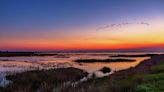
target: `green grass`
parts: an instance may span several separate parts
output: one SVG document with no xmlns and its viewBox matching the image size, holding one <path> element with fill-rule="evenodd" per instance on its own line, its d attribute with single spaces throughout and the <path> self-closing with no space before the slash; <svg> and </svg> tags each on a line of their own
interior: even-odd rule
<svg viewBox="0 0 164 92">
<path fill-rule="evenodd" d="M 157 66 L 152 67 L 151 69 L 153 72 L 153 74 L 147 74 L 143 75 L 143 78 L 144 82 L 139 85 L 135 88 L 136 92 L 164 92 L 164 63 L 161 64 Z"/>
<path fill-rule="evenodd" d="M 140 84 L 142 85 L 137 86 L 135 90 L 137 91 L 135 92 L 164 92 L 164 80 L 157 80 L 159 81 L 154 81 L 146 83 Z"/>
</svg>

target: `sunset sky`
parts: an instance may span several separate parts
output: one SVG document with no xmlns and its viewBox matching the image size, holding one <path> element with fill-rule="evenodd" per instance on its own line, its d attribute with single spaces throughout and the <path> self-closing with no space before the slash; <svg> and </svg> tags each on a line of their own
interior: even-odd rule
<svg viewBox="0 0 164 92">
<path fill-rule="evenodd" d="M 0 50 L 117 50 L 126 49 L 149 50 L 164 50 L 164 0 L 0 0 Z"/>
</svg>

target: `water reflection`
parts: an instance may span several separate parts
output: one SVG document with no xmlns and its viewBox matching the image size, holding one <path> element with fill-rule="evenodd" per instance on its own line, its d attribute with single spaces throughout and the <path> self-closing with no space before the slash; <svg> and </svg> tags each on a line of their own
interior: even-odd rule
<svg viewBox="0 0 164 92">
<path fill-rule="evenodd" d="M 139 58 L 134 58 L 137 60 L 134 62 L 125 62 L 127 61 L 123 62 L 118 62 L 104 63 L 96 63 L 98 62 L 94 63 L 89 63 L 85 64 L 87 63 L 82 63 L 82 65 L 76 65 L 75 63 L 75 66 L 73 66 L 84 70 L 85 70 L 89 72 L 93 72 L 100 69 L 105 66 L 106 67 L 108 67 L 112 69 L 112 71 L 116 71 L 120 70 L 125 69 L 136 66 L 138 64 L 142 61 L 146 59 L 149 59 L 151 57 L 143 57 Z"/>
</svg>

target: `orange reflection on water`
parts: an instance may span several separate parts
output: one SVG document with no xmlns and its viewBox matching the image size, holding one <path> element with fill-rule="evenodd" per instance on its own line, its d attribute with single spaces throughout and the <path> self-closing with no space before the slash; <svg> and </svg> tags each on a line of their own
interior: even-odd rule
<svg viewBox="0 0 164 92">
<path fill-rule="evenodd" d="M 90 63 L 84 64 L 80 66 L 81 65 L 74 66 L 81 69 L 83 69 L 89 72 L 93 72 L 98 70 L 105 66 L 106 67 L 108 67 L 112 69 L 112 71 L 116 71 L 125 69 L 136 66 L 137 65 L 141 62 L 146 59 L 149 59 L 149 57 L 142 57 L 138 58 L 132 58 L 137 60 L 133 62 L 118 62 L 104 63 Z"/>
</svg>

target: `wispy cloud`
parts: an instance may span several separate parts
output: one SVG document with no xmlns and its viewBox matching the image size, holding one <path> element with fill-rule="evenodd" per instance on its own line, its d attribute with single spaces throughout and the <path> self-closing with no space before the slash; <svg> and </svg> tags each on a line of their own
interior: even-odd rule
<svg viewBox="0 0 164 92">
<path fill-rule="evenodd" d="M 114 28 L 119 28 L 124 27 L 128 25 L 139 25 L 150 26 L 150 24 L 146 22 L 123 22 L 121 23 L 117 23 L 105 25 L 97 28 L 96 31 L 105 30 L 105 29 Z"/>
</svg>

